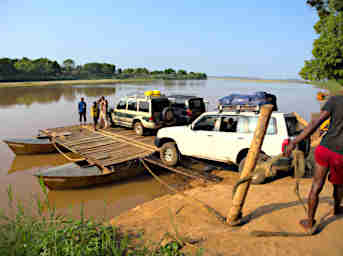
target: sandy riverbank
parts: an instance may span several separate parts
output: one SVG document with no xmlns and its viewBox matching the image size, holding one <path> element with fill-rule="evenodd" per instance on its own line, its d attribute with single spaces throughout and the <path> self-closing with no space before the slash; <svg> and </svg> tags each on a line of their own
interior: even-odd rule
<svg viewBox="0 0 343 256">
<path fill-rule="evenodd" d="M 191 203 L 179 194 L 165 196 L 146 203 L 126 212 L 111 220 L 112 224 L 120 226 L 124 230 L 143 230 L 146 238 L 153 241 L 160 241 L 168 232 L 174 235 L 177 231 L 179 235 L 198 241 L 194 246 L 205 249 L 204 255 L 266 255 L 270 256 L 283 255 L 287 256 L 292 255 L 343 255 L 343 246 L 341 240 L 343 233 L 343 218 L 326 215 L 331 208 L 331 197 L 332 191 L 331 186 L 327 183 L 321 195 L 321 201 L 318 208 L 317 219 L 321 223 L 319 233 L 310 237 L 252 237 L 249 232 L 257 230 L 270 231 L 303 232 L 298 223 L 299 219 L 304 218 L 304 210 L 293 191 L 294 187 L 294 179 L 287 177 L 268 184 L 251 186 L 243 213 L 249 217 L 248 223 L 239 228 L 233 228 L 221 223 L 206 211 L 195 204 Z M 199 186 L 185 192 L 186 194 L 202 201 L 219 212 L 222 216 L 226 216 L 231 206 L 232 188 L 238 177 L 237 173 L 225 171 L 220 171 L 216 173 L 225 178 L 220 184 L 204 186 Z M 311 179 L 302 179 L 300 191 L 302 197 L 306 198 L 311 185 Z M 195 252 L 197 248 L 186 246 L 185 251 Z"/>
<path fill-rule="evenodd" d="M 246 78 L 224 77 L 220 77 L 210 76 L 209 78 L 213 79 L 224 80 L 230 80 L 242 82 L 246 82 L 269 83 L 295 83 L 306 84 L 309 82 L 298 80 L 290 80 L 266 79 L 255 79 L 251 78 L 251 79 Z"/>
<path fill-rule="evenodd" d="M 110 84 L 125 83 L 129 83 L 153 81 L 153 79 L 100 79 L 98 80 L 72 80 L 50 81 L 44 81 L 22 82 L 1 82 L 0 84 L 0 88 L 19 87 L 27 87 L 42 86 L 63 85 L 77 85 L 84 84 L 88 85 L 97 84 Z"/>
</svg>

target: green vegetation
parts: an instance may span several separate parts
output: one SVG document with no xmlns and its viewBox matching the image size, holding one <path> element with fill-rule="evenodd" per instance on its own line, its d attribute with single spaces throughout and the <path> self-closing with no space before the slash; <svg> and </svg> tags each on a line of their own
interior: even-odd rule
<svg viewBox="0 0 343 256">
<path fill-rule="evenodd" d="M 342 85 L 337 82 L 338 81 L 331 80 L 329 81 L 324 81 L 326 82 L 321 81 L 317 81 L 309 82 L 310 84 L 314 85 L 319 88 L 321 88 L 327 90 L 332 94 L 336 94 L 341 91 L 342 91 Z"/>
<path fill-rule="evenodd" d="M 116 79 L 118 80 L 127 79 L 204 79 L 208 78 L 205 73 L 188 72 L 184 70 L 180 70 L 176 71 L 170 68 L 160 71 L 150 71 L 145 68 L 137 68 L 117 69 L 115 65 L 107 63 L 98 63 L 94 62 L 81 65 L 76 65 L 74 60 L 70 59 L 64 60 L 62 66 L 56 61 L 49 60 L 48 58 L 41 58 L 33 60 L 24 57 L 21 59 L 16 59 L 4 58 L 0 59 L 0 82 L 13 82 L 36 81 L 48 81 L 71 80 L 82 80 L 105 79 L 111 80 Z"/>
<path fill-rule="evenodd" d="M 343 85 L 343 10 L 343 0 L 307 0 L 307 4 L 316 9 L 320 20 L 315 24 L 314 28 L 319 37 L 319 38 L 314 41 L 312 53 L 313 57 L 311 60 L 305 61 L 305 65 L 300 72 L 301 77 L 306 80 L 317 81 L 322 81 L 333 80 L 338 82 L 339 84 Z"/>
<path fill-rule="evenodd" d="M 185 254 L 181 252 L 182 246 L 176 240 L 163 245 L 151 246 L 148 248 L 142 238 L 142 234 L 124 234 L 118 229 L 109 225 L 105 225 L 98 221 L 84 218 L 83 209 L 81 209 L 80 219 L 75 219 L 57 214 L 54 208 L 50 207 L 47 199 L 42 201 L 37 196 L 32 204 L 36 206 L 29 210 L 24 208 L 20 202 L 14 202 L 12 190 L 10 186 L 7 191 L 9 200 L 9 210 L 6 215 L 3 210 L 0 215 L 0 255 L 7 256 L 29 256 L 33 255 L 50 256 L 89 256 L 97 255 L 102 256 L 146 255 L 167 256 L 180 256 Z M 44 194 L 47 195 L 46 188 L 42 185 Z M 153 247 L 156 249 L 148 249 Z"/>
</svg>

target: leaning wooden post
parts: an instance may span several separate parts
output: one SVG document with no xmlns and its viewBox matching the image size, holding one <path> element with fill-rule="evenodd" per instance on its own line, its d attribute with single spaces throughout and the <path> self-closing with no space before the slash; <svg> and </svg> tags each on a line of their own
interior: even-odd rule
<svg viewBox="0 0 343 256">
<path fill-rule="evenodd" d="M 269 105 L 262 105 L 256 129 L 255 130 L 254 135 L 244 166 L 243 170 L 239 179 L 243 179 L 251 175 L 256 165 L 257 161 L 263 142 L 264 138 L 272 111 L 273 105 L 267 104 Z M 231 208 L 228 214 L 226 219 L 227 223 L 231 225 L 235 225 L 239 224 L 240 219 L 242 215 L 242 210 L 248 191 L 250 185 L 250 181 L 247 182 L 242 184 L 240 184 L 233 198 L 233 203 Z"/>
</svg>

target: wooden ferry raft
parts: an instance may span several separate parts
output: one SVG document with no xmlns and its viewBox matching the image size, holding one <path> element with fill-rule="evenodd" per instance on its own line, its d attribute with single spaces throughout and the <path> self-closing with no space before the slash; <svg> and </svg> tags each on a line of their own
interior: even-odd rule
<svg viewBox="0 0 343 256">
<path fill-rule="evenodd" d="M 179 166 L 177 167 L 171 167 L 165 166 L 155 154 L 158 150 L 154 143 L 155 136 L 139 136 L 132 130 L 119 127 L 103 129 L 96 131 L 90 126 L 71 126 L 65 127 L 42 130 L 42 132 L 50 137 L 58 147 L 63 147 L 79 155 L 82 159 L 87 161 L 90 166 L 95 165 L 101 168 L 104 174 L 113 173 L 117 173 L 121 178 L 137 176 L 138 172 L 133 175 L 128 174 L 132 171 L 126 170 L 125 175 L 119 175 L 121 166 L 133 160 L 143 159 L 149 163 L 169 170 L 176 173 L 192 178 L 199 178 L 207 181 L 218 182 L 222 180 L 220 177 L 210 174 L 203 170 L 196 168 Z M 61 136 L 55 137 L 56 134 L 64 134 L 62 133 L 70 134 L 67 136 Z M 120 168 L 116 171 L 116 165 Z"/>
<path fill-rule="evenodd" d="M 144 137 L 136 135 L 134 131 L 123 128 L 115 127 L 117 128 L 109 128 L 105 130 L 94 131 L 90 126 L 68 126 L 70 127 L 65 127 L 42 130 L 42 132 L 46 134 L 52 138 L 58 146 L 61 146 L 79 155 L 89 162 L 97 165 L 101 167 L 112 166 L 149 155 L 157 151 L 157 149 L 154 145 L 154 137 Z M 62 132 L 70 132 L 70 136 L 62 136 L 54 138 L 54 134 L 64 133 Z"/>
</svg>

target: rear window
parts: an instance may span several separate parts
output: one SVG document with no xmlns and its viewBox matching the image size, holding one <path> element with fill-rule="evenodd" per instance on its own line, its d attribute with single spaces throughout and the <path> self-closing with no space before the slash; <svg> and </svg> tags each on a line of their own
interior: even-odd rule
<svg viewBox="0 0 343 256">
<path fill-rule="evenodd" d="M 152 111 L 155 112 L 162 112 L 164 108 L 169 107 L 170 105 L 170 103 L 168 99 L 153 99 L 152 102 Z"/>
<path fill-rule="evenodd" d="M 255 130 L 257 126 L 258 118 L 259 117 L 248 117 L 240 116 L 238 120 L 237 128 L 237 132 L 242 133 L 254 133 Z M 276 119 L 272 117 L 269 122 L 269 123 L 266 134 L 271 135 L 275 134 L 277 133 L 276 124 Z"/>
<path fill-rule="evenodd" d="M 190 100 L 189 101 L 189 108 L 192 109 L 205 109 L 205 105 L 202 99 L 192 99 Z"/>
</svg>

